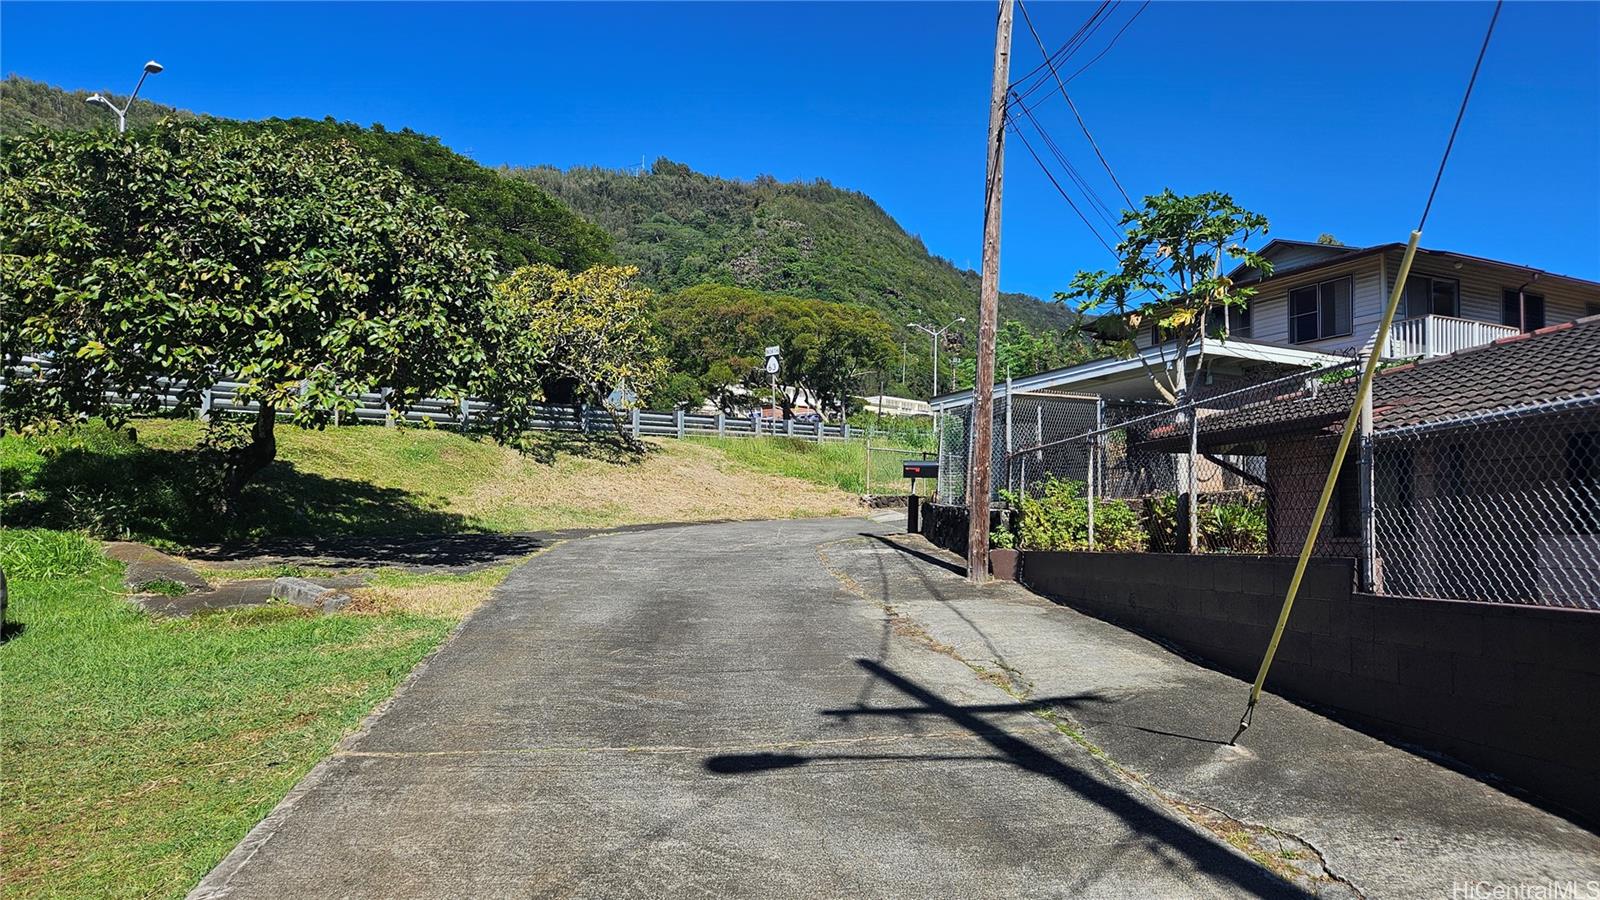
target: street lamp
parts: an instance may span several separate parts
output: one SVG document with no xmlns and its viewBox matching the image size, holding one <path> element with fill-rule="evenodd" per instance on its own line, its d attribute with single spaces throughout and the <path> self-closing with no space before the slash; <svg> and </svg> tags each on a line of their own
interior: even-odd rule
<svg viewBox="0 0 1600 900">
<path fill-rule="evenodd" d="M 162 72 L 164 67 L 154 60 L 150 60 L 145 64 L 140 78 L 125 104 L 120 109 L 108 98 L 97 93 L 86 98 L 86 103 L 99 103 L 110 109 L 116 114 L 118 119 L 119 133 L 125 133 L 126 127 L 126 116 L 143 83 L 148 76 Z"/>
<path fill-rule="evenodd" d="M 938 344 L 941 337 L 955 325 L 966 321 L 964 316 L 960 316 L 938 328 L 918 323 L 908 323 L 907 327 L 929 334 L 932 343 L 933 389 L 930 400 L 938 395 L 939 391 L 938 360 Z"/>
</svg>

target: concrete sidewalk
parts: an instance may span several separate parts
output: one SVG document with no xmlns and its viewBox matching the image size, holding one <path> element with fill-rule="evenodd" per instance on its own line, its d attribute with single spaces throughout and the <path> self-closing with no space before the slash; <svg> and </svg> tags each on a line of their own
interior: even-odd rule
<svg viewBox="0 0 1600 900">
<path fill-rule="evenodd" d="M 1270 697 L 1258 712 L 1247 753 L 1222 748 L 1245 687 L 1120 630 L 1041 600 L 1015 585 L 967 587 L 950 558 L 862 519 L 700 525 L 563 543 L 524 565 L 360 732 L 324 762 L 196 888 L 193 897 L 743 896 L 752 897 L 1104 896 L 1445 896 L 1456 883 L 1538 884 L 1600 878 L 1600 839 L 1478 783 Z"/>
<path fill-rule="evenodd" d="M 1506 886 L 1576 886 L 1580 897 L 1600 892 L 1600 837 L 1479 780 L 1360 733 L 1272 695 L 1265 695 L 1241 747 L 1227 747 L 1250 685 L 1197 664 L 1133 633 L 1053 603 L 1008 582 L 974 589 L 962 579 L 963 561 L 916 536 L 895 535 L 837 548 L 829 554 L 835 569 L 925 638 L 976 669 L 1003 675 L 1006 688 L 1029 708 L 1054 719 L 1109 763 L 1122 776 L 1216 833 L 1235 831 L 1234 844 L 1249 834 L 1256 849 L 1281 842 L 1289 853 L 1306 847 L 1320 857 L 1328 872 L 1368 896 L 1450 896 L 1453 888 L 1481 882 Z"/>
</svg>

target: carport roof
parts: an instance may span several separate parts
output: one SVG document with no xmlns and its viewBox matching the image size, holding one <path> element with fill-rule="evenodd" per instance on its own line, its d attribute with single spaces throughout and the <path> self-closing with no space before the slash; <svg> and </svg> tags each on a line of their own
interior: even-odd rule
<svg viewBox="0 0 1600 900">
<path fill-rule="evenodd" d="M 1177 352 L 1173 341 L 1163 346 L 1146 348 L 1137 356 L 1125 358 L 1109 357 L 1066 368 L 1049 371 L 1011 380 L 1011 389 L 1019 394 L 1048 392 L 1065 393 L 1076 391 L 1087 393 L 1092 391 L 1091 382 L 1140 371 L 1146 365 L 1159 368 Z M 1206 340 L 1203 351 L 1209 358 L 1271 363 L 1292 367 L 1317 368 L 1347 361 L 1347 357 L 1236 337 L 1225 340 Z M 931 405 L 935 411 L 947 411 L 972 404 L 973 394 L 971 389 L 934 397 Z M 1008 386 L 1003 382 L 997 382 L 994 389 L 995 398 L 1006 396 Z M 1190 346 L 1188 356 L 1192 358 L 1200 354 L 1201 344 L 1197 342 Z"/>
</svg>

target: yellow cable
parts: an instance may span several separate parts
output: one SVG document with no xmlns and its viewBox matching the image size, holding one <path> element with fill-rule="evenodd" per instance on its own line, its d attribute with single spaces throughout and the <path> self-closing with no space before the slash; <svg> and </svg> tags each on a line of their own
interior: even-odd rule
<svg viewBox="0 0 1600 900">
<path fill-rule="evenodd" d="M 1271 638 L 1251 689 L 1246 710 L 1230 743 L 1234 743 L 1250 724 L 1250 720 L 1282 637 L 1311 554 L 1318 537 L 1363 406 L 1370 390 L 1420 239 L 1420 229 L 1411 233 L 1388 303 L 1365 364 L 1357 392 L 1341 433 L 1339 443 L 1324 485 Z"/>
</svg>

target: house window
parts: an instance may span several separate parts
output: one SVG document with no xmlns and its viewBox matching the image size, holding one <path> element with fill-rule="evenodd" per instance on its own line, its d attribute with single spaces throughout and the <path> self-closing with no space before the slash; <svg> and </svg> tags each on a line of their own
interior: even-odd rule
<svg viewBox="0 0 1600 900">
<path fill-rule="evenodd" d="M 1600 315 L 1600 303 L 1586 303 L 1585 308 L 1585 317 L 1597 315 Z"/>
<path fill-rule="evenodd" d="M 1405 294 L 1407 318 L 1417 318 L 1430 315 L 1457 317 L 1460 313 L 1458 281 L 1423 275 L 1414 275 L 1407 278 Z"/>
<path fill-rule="evenodd" d="M 1230 306 L 1210 312 L 1207 333 L 1209 337 L 1221 338 L 1226 337 L 1250 338 L 1250 313 L 1248 308 Z"/>
<path fill-rule="evenodd" d="M 1542 328 L 1546 325 L 1545 301 L 1542 295 L 1524 293 L 1513 289 L 1504 289 L 1502 295 L 1502 324 L 1518 326 L 1525 332 Z"/>
<path fill-rule="evenodd" d="M 1291 343 L 1301 343 L 1352 334 L 1352 315 L 1351 304 L 1352 278 L 1346 277 L 1292 290 L 1289 295 L 1289 326 Z"/>
</svg>

